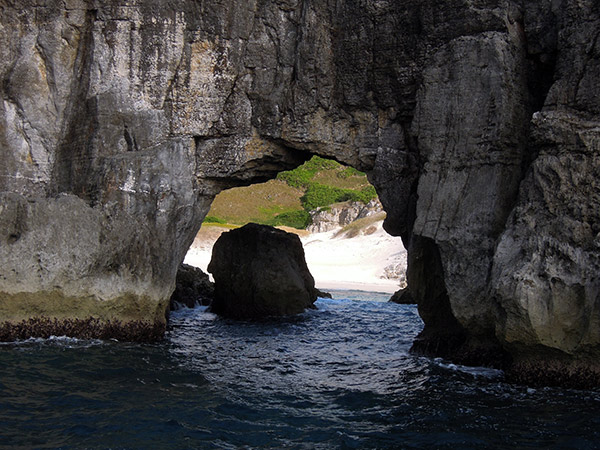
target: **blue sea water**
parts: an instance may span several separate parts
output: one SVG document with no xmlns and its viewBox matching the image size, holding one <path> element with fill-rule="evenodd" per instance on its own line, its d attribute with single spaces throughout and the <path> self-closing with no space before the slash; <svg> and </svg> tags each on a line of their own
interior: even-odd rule
<svg viewBox="0 0 600 450">
<path fill-rule="evenodd" d="M 334 300 L 318 299 L 317 309 L 293 318 L 260 322 L 238 322 L 219 318 L 202 308 L 174 311 L 166 339 L 158 344 L 146 345 L 58 338 L 0 345 L 0 447 L 15 449 L 46 448 L 269 449 L 431 449 L 600 448 L 600 391 L 577 391 L 551 388 L 537 389 L 505 384 L 500 371 L 456 366 L 445 361 L 410 355 L 408 349 L 422 326 L 415 307 L 388 303 L 386 295 L 334 290 Z"/>
</svg>

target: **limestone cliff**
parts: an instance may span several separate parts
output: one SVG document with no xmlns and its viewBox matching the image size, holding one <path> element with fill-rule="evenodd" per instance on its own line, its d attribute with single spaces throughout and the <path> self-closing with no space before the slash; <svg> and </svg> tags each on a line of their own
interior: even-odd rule
<svg viewBox="0 0 600 450">
<path fill-rule="evenodd" d="M 340 203 L 310 211 L 311 223 L 306 230 L 313 233 L 320 233 L 330 231 L 348 225 L 357 220 L 376 215 L 386 216 L 382 211 L 382 205 L 376 198 L 367 204 L 361 202 L 349 201 Z M 383 220 L 382 216 L 379 220 Z"/>
<path fill-rule="evenodd" d="M 409 250 L 409 283 L 427 326 L 416 347 L 481 360 L 482 350 L 498 349 L 515 358 L 568 361 L 595 370 L 600 343 L 598 150 L 600 133 L 600 5 L 594 0 L 335 0 L 233 0 L 226 2 L 215 0 L 0 0 L 0 318 L 11 323 L 34 316 L 114 319 L 162 323 L 177 269 L 216 193 L 223 188 L 263 180 L 300 163 L 314 153 L 329 156 L 367 172 L 387 212 L 386 229 L 402 236 Z"/>
</svg>

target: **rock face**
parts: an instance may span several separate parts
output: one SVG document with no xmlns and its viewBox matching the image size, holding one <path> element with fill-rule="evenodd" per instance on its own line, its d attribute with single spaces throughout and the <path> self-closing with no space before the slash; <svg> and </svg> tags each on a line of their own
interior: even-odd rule
<svg viewBox="0 0 600 450">
<path fill-rule="evenodd" d="M 314 284 L 314 280 L 307 267 L 301 242 L 297 235 L 263 225 L 249 224 L 244 227 L 223 233 L 214 245 L 212 257 L 208 269 L 215 279 L 215 296 L 211 307 L 211 311 L 224 316 L 239 319 L 259 319 L 272 316 L 282 316 L 300 313 L 313 306 L 318 294 Z"/>
<path fill-rule="evenodd" d="M 210 281 L 209 276 L 200 269 L 186 264 L 182 264 L 177 272 L 175 289 L 170 299 L 170 309 L 175 310 L 183 306 L 193 308 L 199 305 L 206 306 L 210 305 L 214 297 L 214 284 Z"/>
<path fill-rule="evenodd" d="M 312 224 L 306 229 L 312 233 L 317 233 L 329 231 L 349 224 L 358 219 L 370 216 L 382 212 L 383 208 L 380 202 L 376 200 L 372 200 L 366 205 L 360 202 L 347 202 L 333 205 L 327 208 L 320 208 L 310 213 Z"/>
<path fill-rule="evenodd" d="M 600 4 L 595 0 L 410 0 L 265 1 L 149 0 L 24 0 L 18 3 L 0 0 L 0 318 L 10 324 L 35 317 L 137 321 L 161 327 L 179 266 L 215 194 L 224 188 L 264 180 L 307 159 L 312 153 L 328 156 L 367 172 L 387 212 L 386 230 L 403 238 L 409 251 L 409 284 L 427 326 L 415 347 L 423 351 L 443 348 L 448 356 L 475 355 L 497 347 L 517 366 L 521 359 L 575 364 L 594 372 L 600 353 L 600 200 L 598 183 L 600 132 Z"/>
<path fill-rule="evenodd" d="M 391 302 L 399 304 L 414 304 L 416 303 L 410 292 L 406 287 L 395 292 L 390 299 L 389 302 Z"/>
</svg>

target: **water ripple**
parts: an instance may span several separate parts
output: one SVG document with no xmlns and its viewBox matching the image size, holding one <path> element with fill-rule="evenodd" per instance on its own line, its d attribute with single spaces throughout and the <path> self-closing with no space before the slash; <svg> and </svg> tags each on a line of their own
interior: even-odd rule
<svg viewBox="0 0 600 450">
<path fill-rule="evenodd" d="M 595 448 L 600 440 L 600 391 L 536 390 L 503 384 L 501 372 L 483 368 L 470 368 L 408 354 L 409 347 L 422 326 L 415 307 L 365 300 L 365 293 L 335 292 L 336 300 L 319 299 L 317 309 L 292 318 L 254 322 L 237 322 L 220 318 L 202 308 L 174 311 L 166 340 L 158 345 L 138 345 L 57 338 L 0 345 L 0 448 L 208 448 L 213 449 L 264 448 L 311 449 L 364 448 L 497 448 L 536 447 L 559 448 Z"/>
</svg>

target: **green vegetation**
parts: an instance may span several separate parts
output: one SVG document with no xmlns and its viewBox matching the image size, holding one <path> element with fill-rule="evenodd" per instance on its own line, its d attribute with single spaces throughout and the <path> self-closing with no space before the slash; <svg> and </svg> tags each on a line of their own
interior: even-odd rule
<svg viewBox="0 0 600 450">
<path fill-rule="evenodd" d="M 335 161 L 322 158 L 314 155 L 313 158 L 302 165 L 293 170 L 281 172 L 277 175 L 277 179 L 286 182 L 289 186 L 299 188 L 308 188 L 312 182 L 312 180 L 317 173 L 321 171 L 341 169 L 343 166 Z"/>
<path fill-rule="evenodd" d="M 203 223 L 220 224 L 226 224 L 227 222 L 223 219 L 213 216 L 206 216 L 203 222 Z"/>
<path fill-rule="evenodd" d="M 351 167 L 346 167 L 334 161 L 314 156 L 312 159 L 292 171 L 281 172 L 277 178 L 292 187 L 305 189 L 305 193 L 300 199 L 305 210 L 310 211 L 320 207 L 325 207 L 335 203 L 346 201 L 358 201 L 367 203 L 376 197 L 375 189 L 366 180 L 365 174 Z M 354 183 L 342 182 L 353 177 L 355 178 Z"/>
<path fill-rule="evenodd" d="M 310 211 L 320 207 L 328 207 L 332 204 L 347 201 L 358 201 L 367 203 L 376 197 L 375 189 L 368 182 L 365 174 L 353 168 L 344 166 L 338 162 L 315 156 L 294 170 L 279 173 L 276 179 L 265 183 L 223 191 L 216 197 L 204 222 L 212 225 L 228 223 L 238 225 L 253 222 L 276 226 L 287 226 L 304 230 L 310 223 Z"/>
<path fill-rule="evenodd" d="M 286 226 L 299 229 L 306 229 L 311 222 L 311 216 L 307 211 L 303 210 L 298 210 L 279 214 L 275 216 L 273 220 L 269 221 L 268 225 L 277 226 Z"/>
<path fill-rule="evenodd" d="M 377 196 L 373 186 L 369 186 L 359 191 L 344 189 L 314 183 L 310 184 L 304 195 L 300 199 L 304 208 L 308 211 L 321 207 L 328 206 L 332 204 L 347 201 L 358 201 L 366 204 Z"/>
<path fill-rule="evenodd" d="M 365 174 L 352 167 L 348 166 L 349 167 L 346 167 L 337 174 L 338 178 L 346 179 L 352 176 L 364 176 Z"/>
<path fill-rule="evenodd" d="M 240 225 L 235 224 L 225 223 L 209 222 L 203 221 L 203 225 L 205 225 L 214 228 L 223 228 L 228 230 L 235 229 L 240 227 Z"/>
<path fill-rule="evenodd" d="M 290 187 L 286 183 L 276 180 L 268 181 L 270 182 L 222 191 L 214 200 L 207 217 L 215 218 L 227 223 L 241 225 L 251 222 L 270 224 L 278 215 L 295 211 L 304 211 L 300 199 L 303 194 L 302 190 Z M 215 223 L 214 218 L 211 223 Z"/>
<path fill-rule="evenodd" d="M 305 194 L 299 199 L 304 207 L 307 211 L 311 211 L 320 207 L 332 205 L 333 203 L 348 202 L 361 202 L 366 204 L 378 196 L 373 186 L 369 186 L 359 191 L 354 191 L 350 189 L 342 189 L 315 183 L 309 186 Z"/>
</svg>

